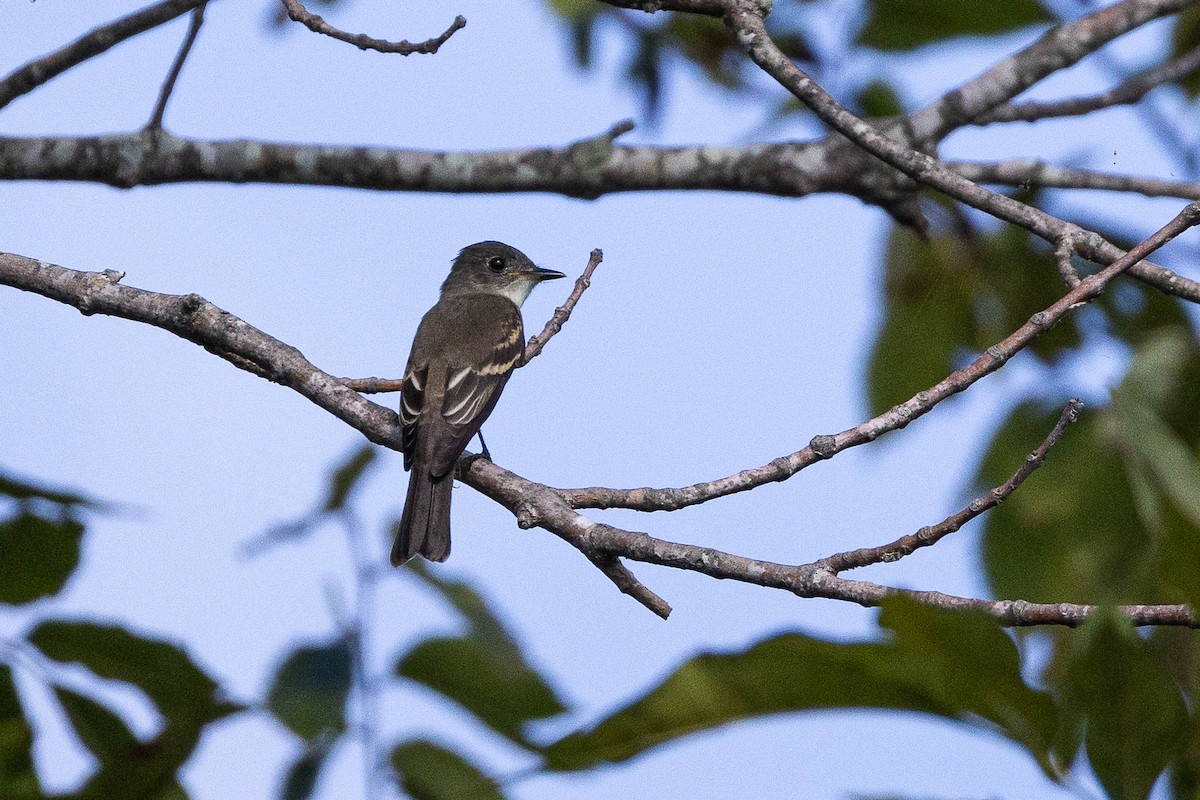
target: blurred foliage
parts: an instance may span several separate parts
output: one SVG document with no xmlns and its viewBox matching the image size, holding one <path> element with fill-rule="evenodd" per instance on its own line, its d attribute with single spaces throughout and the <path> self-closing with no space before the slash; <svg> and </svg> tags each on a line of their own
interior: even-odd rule
<svg viewBox="0 0 1200 800">
<path fill-rule="evenodd" d="M 137 800 L 174 800 L 187 797 L 175 774 L 195 750 L 205 726 L 241 709 L 219 697 L 218 687 L 179 646 L 140 635 L 120 626 L 96 621 L 70 620 L 39 612 L 38 620 L 21 639 L 0 640 L 0 797 L 15 800 L 44 797 L 30 760 L 34 726 L 19 703 L 12 669 L 26 661 L 39 666 L 26 674 L 45 685 L 77 741 L 95 757 L 97 767 L 76 792 L 55 797 Z M 33 615 L 30 605 L 52 602 L 78 568 L 87 515 L 113 507 L 77 493 L 48 488 L 31 481 L 0 474 L 0 552 L 0 605 L 14 606 L 17 613 Z M 162 717 L 162 728 L 150 739 L 136 737 L 117 710 L 78 688 L 62 667 L 69 664 L 82 667 L 95 678 L 126 684 L 144 697 Z"/>
<path fill-rule="evenodd" d="M 1200 5 L 1191 5 L 1178 15 L 1174 24 L 1172 40 L 1171 57 L 1181 56 L 1200 45 Z M 1177 82 L 1185 91 L 1190 98 L 1195 98 L 1200 92 L 1200 71 L 1193 71 Z"/>
<path fill-rule="evenodd" d="M 407 795 L 415 800 L 457 800 L 462 797 L 477 800 L 499 800 L 505 796 L 496 782 L 487 776 L 460 754 L 428 740 L 421 739 L 402 742 L 392 750 L 391 764 L 400 777 L 400 786 Z"/>
<path fill-rule="evenodd" d="M 591 0 L 549 0 L 549 5 L 564 24 L 571 38 L 573 54 L 579 67 L 589 69 L 595 66 L 595 42 L 603 29 L 619 30 L 629 45 L 622 50 L 620 70 L 642 97 L 646 120 L 653 123 L 661 110 L 665 97 L 667 68 L 673 64 L 692 66 L 713 86 L 735 93 L 751 93 L 756 70 L 748 64 L 733 35 L 720 20 L 708 16 L 680 14 L 651 14 L 614 8 Z M 772 35 L 780 49 L 795 60 L 812 63 L 816 57 L 799 25 L 781 26 L 774 21 L 787 15 L 778 14 L 770 18 Z"/>
<path fill-rule="evenodd" d="M 1051 23 L 1053 19 L 1036 0 L 1007 0 L 995 3 L 973 3 L 956 0 L 867 0 L 867 19 L 859 35 L 859 43 L 878 49 L 904 51 L 962 36 L 1005 34 L 1031 25 Z"/>
<path fill-rule="evenodd" d="M 1200 414 L 1200 346 L 1187 326 L 1169 326 L 1147 337 L 1134 351 L 1131 365 L 1107 407 L 1091 410 L 1052 451 L 1049 464 L 986 519 L 983 537 L 984 566 L 991 586 L 998 595 L 1047 602 L 1181 602 L 1200 597 L 1200 573 L 1186 568 L 1196 562 L 1200 532 L 1200 513 L 1196 508 L 1200 492 Z M 978 486 L 995 485 L 1050 426 L 1057 412 L 1031 401 L 1020 404 L 1002 424 L 988 448 L 975 481 Z"/>
<path fill-rule="evenodd" d="M 322 737 L 341 735 L 346 729 L 345 704 L 351 689 L 353 655 L 347 635 L 340 635 L 334 641 L 321 645 L 300 647 L 289 653 L 277 670 L 267 700 L 267 708 L 292 732 L 310 744 Z"/>
<path fill-rule="evenodd" d="M 974 231 L 963 218 L 953 220 L 954 230 L 932 231 L 926 241 L 906 227 L 894 226 L 884 258 L 884 317 L 867 364 L 868 397 L 871 415 L 876 415 L 930 387 L 1023 324 L 1031 314 L 1052 304 L 1063 292 L 1052 254 L 1038 248 L 1027 233 L 1010 225 L 994 233 Z M 1071 316 L 1036 341 L 1028 350 L 1040 360 L 1053 362 L 1081 342 L 1077 320 Z"/>
<path fill-rule="evenodd" d="M 548 768 L 574 771 L 605 762 L 623 761 L 679 736 L 766 714 L 837 708 L 881 708 L 923 712 L 1001 732 L 1025 746 L 1051 776 L 1049 749 L 1057 729 L 1057 717 L 1050 695 L 1027 686 L 1021 676 L 1018 654 L 1012 639 L 986 616 L 934 610 L 898 596 L 886 603 L 879 623 L 891 636 L 881 643 L 837 643 L 797 634 L 776 635 L 743 651 L 721 654 L 704 654 L 691 659 L 648 693 L 587 731 L 571 734 L 546 748 Z"/>
</svg>

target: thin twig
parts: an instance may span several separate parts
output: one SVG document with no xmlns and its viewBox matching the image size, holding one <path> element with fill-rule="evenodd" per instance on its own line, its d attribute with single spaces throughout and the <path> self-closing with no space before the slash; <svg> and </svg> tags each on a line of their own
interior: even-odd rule
<svg viewBox="0 0 1200 800">
<path fill-rule="evenodd" d="M 1085 278 L 1052 305 L 1032 315 L 1027 322 L 1000 342 L 990 347 L 971 363 L 884 413 L 838 434 L 814 436 L 808 447 L 760 466 L 744 470 L 726 477 L 678 488 L 653 488 L 617 489 L 598 487 L 559 490 L 562 497 L 572 508 L 621 508 L 645 511 L 672 511 L 789 478 L 812 464 L 831 457 L 847 449 L 873 441 L 883 434 L 903 428 L 949 397 L 961 392 L 982 378 L 1000 369 L 1013 356 L 1054 325 L 1072 309 L 1095 298 L 1111 280 L 1196 223 L 1200 216 L 1200 201 L 1188 206 L 1169 223 L 1106 268 Z"/>
<path fill-rule="evenodd" d="M 668 619 L 672 609 L 668 603 L 638 580 L 628 568 L 615 556 L 586 553 L 590 561 L 615 584 L 620 591 L 634 599 L 662 619 Z"/>
<path fill-rule="evenodd" d="M 1060 276 L 1065 284 L 1070 288 L 1076 287 L 1081 280 L 1073 262 L 1076 245 L 1070 237 L 1064 237 L 1055 245 L 1054 255 Z"/>
<path fill-rule="evenodd" d="M 405 40 L 397 42 L 373 38 L 364 34 L 352 34 L 333 27 L 321 17 L 308 11 L 299 0 L 281 0 L 288 16 L 294 21 L 303 24 L 312 31 L 351 44 L 363 50 L 374 50 L 378 52 L 399 54 L 407 56 L 415 53 L 428 54 L 436 53 L 442 44 L 466 25 L 466 19 L 460 15 L 456 17 L 448 29 L 439 36 L 415 44 Z"/>
<path fill-rule="evenodd" d="M 197 7 L 208 0 L 166 0 L 153 6 L 94 29 L 60 50 L 25 64 L 0 81 L 0 109 L 14 99 L 29 92 L 60 74 L 132 37 L 163 24 Z"/>
<path fill-rule="evenodd" d="M 558 307 L 541 332 L 530 339 L 526 346 L 524 364 L 528 363 L 541 352 L 548 341 L 562 329 L 585 291 L 590 286 L 592 274 L 604 258 L 601 249 L 594 249 L 583 272 L 576 281 L 572 291 L 563 305 Z"/>
<path fill-rule="evenodd" d="M 1141 176 L 1115 174 L 1083 169 L 1060 167 L 1034 158 L 1002 162 L 972 162 L 960 161 L 946 162 L 946 166 L 970 181 L 1030 188 L 1086 189 L 1140 194 L 1147 197 L 1171 197 L 1189 200 L 1200 200 L 1200 184 Z"/>
<path fill-rule="evenodd" d="M 623 530 L 586 519 L 566 502 L 566 492 L 524 479 L 484 459 L 466 456 L 458 463 L 457 477 L 511 510 L 522 528 L 541 526 L 572 543 L 591 560 L 607 557 L 631 559 L 793 592 L 799 596 L 835 599 L 874 606 L 898 592 L 937 607 L 978 609 L 1007 625 L 1057 624 L 1078 625 L 1095 607 L 1070 604 L 1033 604 L 1017 600 L 991 601 L 900 589 L 844 579 L 818 564 L 791 566 L 756 560 L 701 547 L 664 541 L 640 532 Z M 288 386 L 377 443 L 400 450 L 400 425 L 395 411 L 376 405 L 307 361 L 297 349 L 270 336 L 196 295 L 164 295 L 118 284 L 119 273 L 82 272 L 15 255 L 0 252 L 0 283 L 42 295 L 75 307 L 87 314 L 107 314 L 155 325 L 231 358 L 233 364 L 251 363 L 282 385 Z M 1200 219 L 1200 204 L 1193 204 L 1169 224 L 1107 269 L 1089 277 L 1049 311 L 1062 315 L 1061 304 L 1093 297 L 1121 271 Z M 1122 606 L 1121 610 L 1136 624 L 1200 626 L 1200 621 L 1187 605 Z M 907 416 L 897 408 L 877 421 L 883 428 L 855 432 L 871 439 L 890 427 L 903 427 L 893 419 Z M 827 445 L 839 450 L 851 445 L 828 436 Z M 1046 325 L 1051 318 L 1041 315 L 1038 326 Z M 953 392 L 939 386 L 934 389 L 946 396 Z M 988 358 L 1002 358 L 1003 353 L 990 351 Z M 649 597 L 637 598 L 649 607 Z"/>
<path fill-rule="evenodd" d="M 340 381 L 346 386 L 357 392 L 364 394 L 399 392 L 403 386 L 403 379 L 392 379 L 373 377 L 366 378 L 341 378 Z"/>
<path fill-rule="evenodd" d="M 1022 121 L 1034 121 L 1051 118 L 1082 115 L 1115 106 L 1136 104 L 1148 93 L 1159 86 L 1182 78 L 1200 68 L 1200 45 L 1185 53 L 1162 64 L 1135 74 L 1106 92 L 1093 96 L 1073 98 L 1055 101 L 1038 101 L 1004 104 L 973 120 L 971 124 L 979 126 L 1001 122 Z"/>
<path fill-rule="evenodd" d="M 1037 469 L 1043 464 L 1047 453 L 1057 442 L 1068 424 L 1076 421 L 1083 406 L 1082 400 L 1072 399 L 1064 407 L 1056 423 L 1039 446 L 1029 454 L 1014 474 L 1004 483 L 972 501 L 967 507 L 934 525 L 923 527 L 914 534 L 907 535 L 888 544 L 871 548 L 865 548 L 834 554 L 816 563 L 836 573 L 879 563 L 894 562 L 922 548 L 935 544 L 946 536 L 959 530 L 963 525 L 1002 503 Z"/>
<path fill-rule="evenodd" d="M 165 110 L 183 66 L 194 44 L 204 20 L 204 15 L 208 0 L 204 1 L 194 9 L 185 38 L 162 87 L 146 129 L 153 131 L 161 130 Z"/>
</svg>

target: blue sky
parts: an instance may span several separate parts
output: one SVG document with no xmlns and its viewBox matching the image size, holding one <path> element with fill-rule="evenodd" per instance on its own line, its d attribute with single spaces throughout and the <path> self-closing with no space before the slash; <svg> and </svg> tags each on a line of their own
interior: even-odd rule
<svg viewBox="0 0 1200 800">
<path fill-rule="evenodd" d="M 879 256 L 888 224 L 882 213 L 840 195 L 791 200 L 712 193 L 615 195 L 590 202 L 538 195 L 459 197 L 291 187 L 179 185 L 122 191 L 88 184 L 0 184 L 0 248 L 77 269 L 123 269 L 128 286 L 200 295 L 303 351 L 316 365 L 339 376 L 399 375 L 414 331 L 459 247 L 486 238 L 511 242 L 541 264 L 577 275 L 594 246 L 606 257 L 575 316 L 535 363 L 516 374 L 486 429 L 495 461 L 531 479 L 557 486 L 678 486 L 759 465 L 863 418 L 862 364 L 879 320 Z M 348 592 L 346 550 L 335 530 L 246 562 L 239 545 L 316 502 L 329 466 L 358 443 L 359 435 L 292 392 L 254 377 L 165 332 L 1 289 L 0 462 L 16 473 L 78 487 L 131 508 L 91 525 L 84 570 L 45 612 L 112 618 L 178 641 L 241 700 L 261 698 L 277 656 L 297 640 L 331 635 L 330 586 Z M 565 144 L 641 114 L 640 100 L 613 70 L 622 40 L 608 31 L 595 72 L 576 71 L 566 39 L 541 3 L 355 4 L 331 19 L 344 28 L 390 38 L 433 36 L 460 12 L 470 23 L 434 57 L 369 54 L 300 29 L 269 36 L 267 3 L 215 2 L 165 118 L 179 135 L 479 150 Z M 580 715 L 545 727 L 550 734 L 604 714 L 698 651 L 738 648 L 784 629 L 848 640 L 873 635 L 875 612 L 638 564 L 632 569 L 676 608 L 665 623 L 623 596 L 574 550 L 543 530 L 519 531 L 509 513 L 465 487 L 455 491 L 454 553 L 444 572 L 471 581 L 493 602 Z M 1063 796 L 1020 751 L 997 738 L 912 715 L 856 712 L 796 715 L 731 726 L 589 775 L 529 779 L 511 789 L 517 799 L 803 794 L 816 799 L 898 791 L 917 796 Z M 1011 399 L 1039 376 L 1019 361 L 906 430 L 777 484 L 673 514 L 597 513 L 596 518 L 678 540 L 789 563 L 890 540 L 957 510 L 965 474 Z M 114 49 L 4 109 L 0 134 L 77 134 L 130 130 L 143 124 L 187 24 L 184 18 Z M 946 145 L 950 158 L 1069 157 L 1094 166 L 1170 176 L 1172 169 L 1126 111 L 1098 114 L 1096 126 L 1017 126 L 959 134 Z M 194 798 L 269 797 L 299 743 L 264 715 L 248 712 L 214 729 L 184 773 Z M 738 143 L 762 128 L 763 108 L 714 93 L 692 75 L 672 69 L 661 126 L 631 133 L 630 143 Z M 0 0 L 3 73 L 132 8 L 128 3 Z M 500 775 L 528 766 L 500 742 L 418 689 L 390 691 L 383 712 L 389 739 L 433 731 Z M 897 585 L 983 594 L 969 528 L 925 553 L 862 574 Z M 381 669 L 409 644 L 455 622 L 415 581 L 384 583 L 375 657 Z M 892 67 L 917 102 L 976 74 L 1023 38 L 942 51 L 936 64 L 897 58 Z M 90 768 L 27 679 L 26 699 L 41 712 L 37 753 L 49 789 L 68 790 Z M 398 453 L 385 453 L 363 500 L 375 522 L 399 513 L 406 479 Z M 320 796 L 352 798 L 361 791 L 360 757 L 346 747 L 323 778 Z M 1176 212 L 1176 201 L 1122 201 L 1099 212 L 1152 230 Z M 1101 353 L 1076 367 L 1079 390 L 1093 393 L 1122 368 L 1121 353 Z M 525 306 L 526 328 L 537 330 L 570 289 L 561 282 L 540 288 Z M 1056 79 L 1046 91 L 1068 94 L 1104 84 L 1087 68 Z M 156 722 L 136 698 L 113 695 L 147 734 Z M 801 120 L 772 131 L 772 138 L 811 137 L 816 129 Z M 1123 48 L 1131 62 L 1154 50 L 1152 30 Z M 0 615 L 0 636 L 20 630 L 29 616 Z"/>
</svg>

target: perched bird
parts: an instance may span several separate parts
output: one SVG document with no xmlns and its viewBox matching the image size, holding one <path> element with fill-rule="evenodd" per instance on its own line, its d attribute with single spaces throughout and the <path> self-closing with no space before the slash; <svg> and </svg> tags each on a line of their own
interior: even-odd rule
<svg viewBox="0 0 1200 800">
<path fill-rule="evenodd" d="M 493 409 L 510 374 L 524 359 L 525 341 L 520 306 L 540 281 L 565 277 L 563 273 L 537 267 L 521 252 L 501 242 L 487 241 L 468 246 L 460 252 L 441 288 L 440 299 L 422 319 L 415 337 L 403 380 L 400 411 L 404 465 L 410 474 L 406 503 L 391 554 L 391 564 L 399 566 L 418 554 L 432 561 L 444 561 L 450 553 L 450 505 L 454 469 L 458 458 Z"/>
</svg>

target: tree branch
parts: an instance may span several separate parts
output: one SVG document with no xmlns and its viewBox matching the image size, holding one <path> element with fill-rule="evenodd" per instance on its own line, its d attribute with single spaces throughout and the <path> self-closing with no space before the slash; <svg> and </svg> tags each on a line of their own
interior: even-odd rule
<svg viewBox="0 0 1200 800">
<path fill-rule="evenodd" d="M 617 559 L 626 558 L 789 591 L 803 597 L 826 597 L 872 606 L 899 592 L 938 607 L 980 609 L 1007 625 L 1055 624 L 1076 625 L 1095 609 L 1091 606 L 979 600 L 887 587 L 842 578 L 820 563 L 792 566 L 746 558 L 703 547 L 673 543 L 587 520 L 566 502 L 567 493 L 517 476 L 488 460 L 468 455 L 459 460 L 456 477 L 510 509 L 521 528 L 541 526 L 571 543 L 620 588 L 660 616 L 670 612 L 667 604 L 647 589 Z M 12 254 L 0 253 L 0 283 L 45 296 L 76 307 L 85 314 L 103 313 L 155 325 L 201 345 L 238 366 L 253 364 L 256 372 L 294 390 L 364 434 L 370 441 L 399 450 L 400 432 L 396 413 L 370 402 L 306 360 L 296 348 L 279 341 L 196 295 L 167 295 L 119 285 L 121 272 L 81 272 Z M 1083 280 L 1078 290 L 1091 298 L 1134 260 L 1200 220 L 1200 206 L 1193 204 L 1162 230 L 1135 248 L 1123 261 Z M 1186 605 L 1123 607 L 1135 624 L 1200 626 L 1200 622 Z"/>
<path fill-rule="evenodd" d="M 262 183 L 352 187 L 378 190 L 465 193 L 549 192 L 589 199 L 616 192 L 656 190 L 705 190 L 749 192 L 796 198 L 820 192 L 843 192 L 881 205 L 895 184 L 888 168 L 872 157 L 847 163 L 844 140 L 721 147 L 594 146 L 595 138 L 558 148 L 532 148 L 473 153 L 421 151 L 379 147 L 286 144 L 248 140 L 217 141 L 189 139 L 161 131 L 91 137 L 0 137 L 0 180 L 68 180 L 93 181 L 122 188 L 184 182 Z M 1093 233 L 977 185 L 922 154 L 903 148 L 843 109 L 877 141 L 915 160 L 907 168 L 919 173 L 928 166 L 927 183 L 990 214 L 1019 225 L 1051 243 L 1070 237 L 1082 257 L 1107 265 L 1123 252 Z M 1131 274 L 1160 290 L 1200 304 L 1200 283 L 1145 261 L 1135 267 Z"/>
<path fill-rule="evenodd" d="M 373 38 L 363 34 L 351 34 L 336 28 L 326 22 L 323 18 L 308 11 L 299 0 L 281 0 L 287 14 L 293 21 L 303 24 L 311 31 L 354 45 L 362 50 L 374 50 L 378 52 L 398 54 L 406 56 L 416 53 L 433 54 L 452 36 L 466 25 L 466 19 L 460 14 L 441 35 L 416 44 L 405 40 L 397 42 Z"/>
<path fill-rule="evenodd" d="M 206 0 L 194 9 L 187 33 L 183 42 L 163 84 L 160 94 L 146 127 L 154 131 L 161 130 L 166 107 L 173 92 L 176 82 L 184 64 L 194 44 L 204 20 L 204 14 L 207 4 Z"/>
<path fill-rule="evenodd" d="M 1200 45 L 1185 53 L 1160 65 L 1135 74 L 1108 91 L 1098 95 L 1053 101 L 1011 103 L 999 106 L 971 121 L 975 125 L 985 125 L 1001 122 L 1024 121 L 1030 122 L 1049 118 L 1084 115 L 1101 109 L 1137 103 L 1148 93 L 1159 86 L 1182 78 L 1200 68 Z"/>
<path fill-rule="evenodd" d="M 1072 399 L 1064 407 L 1056 423 L 1040 445 L 1030 453 L 1019 468 L 1006 482 L 974 500 L 964 509 L 932 526 L 928 526 L 885 545 L 842 552 L 815 562 L 835 573 L 879 563 L 894 562 L 922 548 L 934 545 L 944 537 L 959 530 L 967 523 L 1003 502 L 1037 469 L 1043 464 L 1047 453 L 1057 442 L 1068 424 L 1076 422 L 1084 403 L 1077 399 Z"/>
<path fill-rule="evenodd" d="M 907 121 L 914 141 L 924 144 L 940 141 L 954 130 L 968 124 L 1018 95 L 1056 72 L 1071 66 L 1111 41 L 1156 19 L 1180 11 L 1192 4 L 1193 0 L 1122 0 L 1072 22 L 1053 27 L 1034 43 L 998 63 L 978 77 L 908 117 Z"/>
<path fill-rule="evenodd" d="M 372 442 L 398 450 L 400 435 L 397 412 L 370 402 L 309 362 L 297 349 L 262 332 L 196 294 L 170 295 L 119 285 L 123 272 L 82 272 L 9 253 L 0 253 L 0 283 L 39 294 L 79 309 L 84 315 L 105 314 L 154 325 L 195 343 L 244 370 L 292 389 L 364 434 Z"/>
<path fill-rule="evenodd" d="M 933 157 L 895 141 L 846 109 L 798 67 L 778 48 L 765 29 L 761 10 L 753 0 L 726 0 L 728 11 L 726 19 L 751 60 L 813 111 L 818 118 L 873 156 L 897 169 L 918 183 L 929 186 L 974 208 L 1019 226 L 1052 243 L 1069 238 L 1080 256 L 1098 264 L 1113 264 L 1124 255 L 1120 249 L 1093 232 L 966 180 Z M 1169 270 L 1147 262 L 1133 265 L 1131 274 L 1164 292 L 1200 303 L 1200 284 L 1182 278 Z M 1096 14 L 1104 14 L 1121 5 L 1127 13 L 1143 10 L 1153 18 L 1191 0 L 1125 0 Z M 914 124 L 891 125 L 889 134 L 914 130 Z"/>
<path fill-rule="evenodd" d="M 24 65 L 0 81 L 0 108 L 73 67 L 104 52 L 123 41 L 167 22 L 198 7 L 208 0 L 166 0 L 155 5 L 106 25 L 94 29 L 62 49 Z"/>
<path fill-rule="evenodd" d="M 972 182 L 1006 185 L 1024 188 L 1040 187 L 1044 188 L 1089 189 L 1141 194 L 1147 197 L 1172 197 L 1189 200 L 1200 200 L 1200 184 L 1138 176 L 1112 174 L 1089 170 L 1059 167 L 1037 159 L 1003 162 L 968 162 L 962 161 L 946 162 L 946 166 Z"/>
<path fill-rule="evenodd" d="M 1187 229 L 1200 222 L 1200 202 L 1193 202 L 1170 222 L 1105 269 L 1082 279 L 1055 303 L 1031 316 L 1028 322 L 997 344 L 990 347 L 970 364 L 952 373 L 933 386 L 882 414 L 838 434 L 814 436 L 808 447 L 760 466 L 744 470 L 726 477 L 679 488 L 654 488 L 616 489 L 601 487 L 560 490 L 561 497 L 572 509 L 620 508 L 643 511 L 672 511 L 752 489 L 767 483 L 786 480 L 816 462 L 830 458 L 844 450 L 873 441 L 883 434 L 900 429 L 932 410 L 940 402 L 960 392 L 987 375 L 998 370 L 1013 356 L 1054 325 L 1071 310 L 1096 298 L 1111 280 Z"/>
<path fill-rule="evenodd" d="M 821 598 L 848 601 L 867 607 L 878 606 L 887 598 L 901 593 L 925 605 L 946 609 L 982 611 L 1006 626 L 1052 625 L 1077 626 L 1098 609 L 1091 605 L 1062 603 L 1031 603 L 1021 600 L 987 600 L 958 597 L 935 592 L 908 590 L 842 578 L 819 563 L 789 565 L 748 558 L 709 548 L 666 541 L 640 532 L 623 530 L 587 520 L 566 504 L 560 491 L 528 481 L 485 459 L 460 462 L 457 477 L 515 513 L 521 527 L 539 526 L 551 531 L 588 555 L 600 554 L 701 573 L 717 579 L 726 579 L 787 591 L 803 598 Z M 1119 608 L 1136 625 L 1173 625 L 1200 628 L 1200 618 L 1186 605 L 1128 605 Z"/>
<path fill-rule="evenodd" d="M 590 287 L 591 277 L 597 266 L 603 261 L 603 252 L 599 249 L 593 249 L 583 272 L 576 281 L 573 290 L 563 305 L 557 308 L 541 332 L 530 339 L 526 346 L 525 355 L 522 365 L 527 364 L 539 354 L 549 340 L 561 330 L 586 290 Z"/>
</svg>

